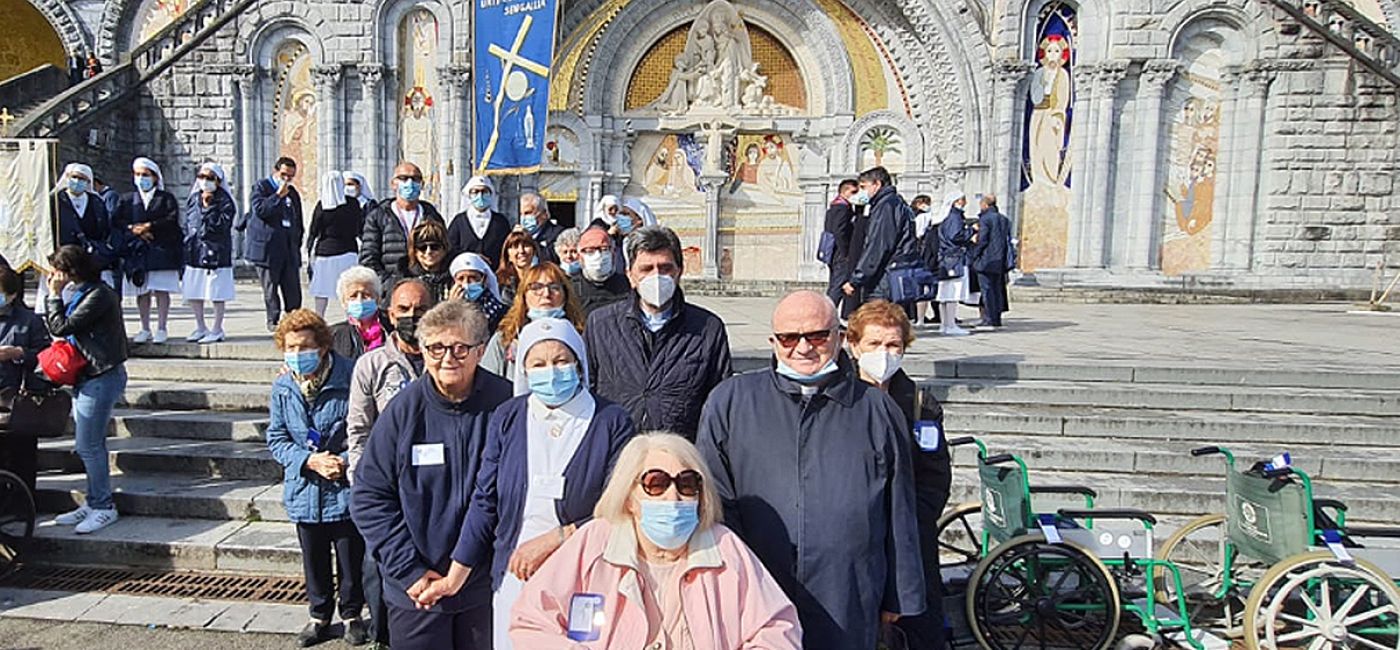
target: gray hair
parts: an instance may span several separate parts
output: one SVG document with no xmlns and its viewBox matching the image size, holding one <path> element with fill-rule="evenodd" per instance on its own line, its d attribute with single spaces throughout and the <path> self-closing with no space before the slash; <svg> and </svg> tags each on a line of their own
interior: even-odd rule
<svg viewBox="0 0 1400 650">
<path fill-rule="evenodd" d="M 369 285 L 372 295 L 378 299 L 382 291 L 381 281 L 377 273 L 368 267 L 357 265 L 349 268 L 340 274 L 337 280 L 337 295 L 343 302 L 350 290 L 356 285 Z"/>
<path fill-rule="evenodd" d="M 476 344 L 485 343 L 489 334 L 489 329 L 487 320 L 480 310 L 474 305 L 461 300 L 449 300 L 437 304 L 422 316 L 417 327 L 420 339 L 430 332 L 437 332 L 460 327 L 466 334 L 468 339 Z"/>
<path fill-rule="evenodd" d="M 684 270 L 683 254 L 680 241 L 674 231 L 667 227 L 658 225 L 641 227 L 628 235 L 625 241 L 625 248 L 629 265 L 634 264 L 639 253 L 653 253 L 663 251 L 670 252 L 678 269 Z"/>
<path fill-rule="evenodd" d="M 521 194 L 520 199 L 522 201 L 530 200 L 542 216 L 547 219 L 549 216 L 549 210 L 548 203 L 543 196 L 536 192 L 526 192 Z"/>
<path fill-rule="evenodd" d="M 561 247 L 577 247 L 581 238 L 582 232 L 578 227 L 571 227 L 561 232 L 555 239 L 555 246 L 556 250 Z"/>
</svg>

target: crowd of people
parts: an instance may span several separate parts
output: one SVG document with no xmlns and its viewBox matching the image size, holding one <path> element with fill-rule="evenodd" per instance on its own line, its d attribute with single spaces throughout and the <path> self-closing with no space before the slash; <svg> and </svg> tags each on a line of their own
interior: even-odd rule
<svg viewBox="0 0 1400 650">
<path fill-rule="evenodd" d="M 448 224 L 422 196 L 422 171 L 408 162 L 395 168 L 390 197 L 377 202 L 363 176 L 328 171 L 304 243 L 294 160 L 282 159 L 254 189 L 251 210 L 240 216 L 218 165 L 204 164 L 181 212 L 152 161 L 137 159 L 137 189 L 107 213 L 115 238 L 90 228 L 105 205 L 87 194 L 92 170 L 70 164 L 60 200 L 68 240 L 53 260 L 47 323 L 54 336 L 73 335 L 93 366 L 78 388 L 79 444 L 90 482 L 86 504 L 58 520 L 90 533 L 114 522 L 103 434 L 126 378 L 119 295 L 103 278 L 160 307 L 154 334 L 145 300 L 139 341 L 164 341 L 169 294 L 183 289 L 199 320 L 193 341 L 221 341 L 223 308 L 232 295 L 231 230 L 242 227 L 263 288 L 268 324 L 286 367 L 271 389 L 267 446 L 284 470 L 284 503 L 301 545 L 311 619 L 297 639 L 304 648 L 330 639 L 337 614 L 349 643 L 412 648 L 616 648 L 874 648 L 884 629 L 900 629 L 914 647 L 941 647 L 945 633 L 935 532 L 952 480 L 940 405 L 899 369 L 916 330 L 905 306 L 891 303 L 887 270 L 895 256 L 918 252 L 916 221 L 882 168 L 869 171 L 836 204 L 851 210 L 869 196 L 870 210 L 851 221 L 852 239 L 832 267 L 852 270 L 836 286 L 842 307 L 821 292 L 799 291 L 780 299 L 772 313 L 771 364 L 764 370 L 735 376 L 723 319 L 684 297 L 682 243 L 641 205 L 605 199 L 599 218 L 582 229 L 557 227 L 539 195 L 523 195 L 518 226 L 499 213 L 490 179 L 473 177 L 464 190 L 469 206 Z M 959 196 L 938 228 L 969 251 L 957 267 L 976 266 L 996 231 L 994 198 L 984 196 L 981 228 L 964 227 Z M 301 251 L 308 252 L 315 309 L 300 308 Z M 346 320 L 328 324 L 323 313 L 332 299 L 343 306 Z M 146 265 L 137 272 L 126 251 L 146 246 Z M 214 326 L 205 328 L 204 301 L 215 303 Z"/>
</svg>

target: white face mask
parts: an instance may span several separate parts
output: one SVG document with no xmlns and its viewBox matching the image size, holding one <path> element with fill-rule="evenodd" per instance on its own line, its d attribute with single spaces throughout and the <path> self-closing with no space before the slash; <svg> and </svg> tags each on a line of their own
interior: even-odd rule
<svg viewBox="0 0 1400 650">
<path fill-rule="evenodd" d="M 352 186 L 346 186 L 345 191 L 345 196 L 349 198 L 358 198 L 360 193 L 359 188 Z"/>
<path fill-rule="evenodd" d="M 582 265 L 585 277 L 595 282 L 601 282 L 611 276 L 613 272 L 613 257 L 611 251 L 586 254 L 582 256 Z"/>
<path fill-rule="evenodd" d="M 902 355 L 892 353 L 884 349 L 879 349 L 859 355 L 858 364 L 861 371 L 881 384 L 886 383 L 900 368 L 902 361 Z"/>
<path fill-rule="evenodd" d="M 642 300 L 649 305 L 659 308 L 667 304 L 674 295 L 676 288 L 676 282 L 671 276 L 662 274 L 653 274 L 640 281 L 638 288 L 638 292 Z"/>
<path fill-rule="evenodd" d="M 216 181 L 205 179 L 199 179 L 199 190 L 206 193 L 212 193 L 217 189 L 217 185 Z"/>
</svg>

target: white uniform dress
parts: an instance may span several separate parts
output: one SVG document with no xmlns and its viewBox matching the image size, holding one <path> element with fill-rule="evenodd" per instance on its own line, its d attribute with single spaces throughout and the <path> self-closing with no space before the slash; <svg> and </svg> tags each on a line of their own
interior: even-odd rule
<svg viewBox="0 0 1400 650">
<path fill-rule="evenodd" d="M 232 267 L 227 267 L 215 269 L 205 269 L 186 266 L 183 278 L 183 295 L 186 301 L 200 301 L 231 302 L 235 299 L 234 276 Z"/>
<path fill-rule="evenodd" d="M 527 474 L 529 478 L 517 547 L 543 534 L 549 533 L 560 526 L 555 505 L 556 499 L 562 499 L 564 494 L 564 472 L 580 445 L 596 411 L 596 402 L 587 390 L 582 390 L 576 396 L 557 409 L 549 409 L 533 396 L 529 398 L 527 429 Z M 508 635 L 511 610 L 525 584 L 508 571 L 493 598 L 494 619 L 493 634 L 494 650 L 511 650 L 512 646 Z"/>
<path fill-rule="evenodd" d="M 341 274 L 348 269 L 358 264 L 358 253 L 353 252 L 327 257 L 316 256 L 312 264 L 312 278 L 309 285 L 309 293 L 316 298 L 337 299 L 338 280 Z"/>
</svg>

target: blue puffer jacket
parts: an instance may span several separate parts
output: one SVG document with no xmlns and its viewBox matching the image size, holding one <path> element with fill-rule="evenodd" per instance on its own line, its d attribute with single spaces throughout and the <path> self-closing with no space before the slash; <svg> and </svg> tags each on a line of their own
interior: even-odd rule
<svg viewBox="0 0 1400 650">
<path fill-rule="evenodd" d="M 346 423 L 353 362 L 331 352 L 331 370 L 313 404 L 308 405 L 291 373 L 277 377 L 272 387 L 269 410 L 270 419 L 266 434 L 269 449 L 284 469 L 284 487 L 283 502 L 290 520 L 297 523 L 329 523 L 349 520 L 350 485 L 344 480 L 329 481 L 307 467 L 306 462 L 313 453 L 308 443 L 308 430 L 313 428 L 325 437 L 319 450 L 334 453 L 348 460 Z"/>
</svg>

